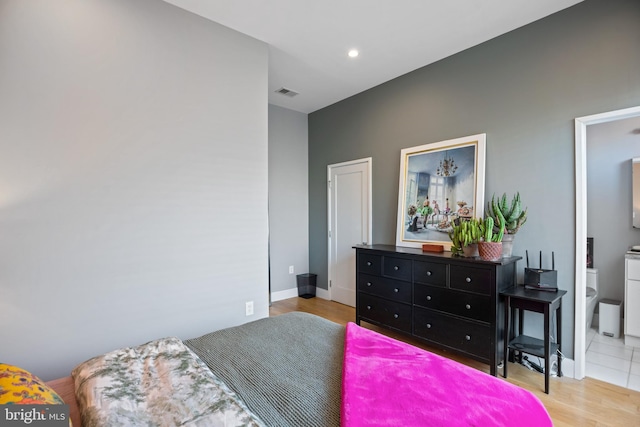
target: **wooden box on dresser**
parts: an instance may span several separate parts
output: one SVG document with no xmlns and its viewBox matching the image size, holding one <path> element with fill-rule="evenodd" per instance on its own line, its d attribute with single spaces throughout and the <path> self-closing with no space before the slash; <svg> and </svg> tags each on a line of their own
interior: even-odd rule
<svg viewBox="0 0 640 427">
<path fill-rule="evenodd" d="M 356 323 L 363 321 L 409 334 L 440 348 L 461 354 L 490 365 L 490 374 L 496 375 L 498 365 L 501 361 L 504 347 L 504 304 L 499 295 L 501 291 L 516 284 L 516 264 L 521 257 L 504 258 L 496 262 L 485 261 L 475 258 L 454 257 L 450 252 L 438 253 L 428 253 L 416 248 L 408 248 L 389 245 L 357 245 L 356 250 Z"/>
</svg>

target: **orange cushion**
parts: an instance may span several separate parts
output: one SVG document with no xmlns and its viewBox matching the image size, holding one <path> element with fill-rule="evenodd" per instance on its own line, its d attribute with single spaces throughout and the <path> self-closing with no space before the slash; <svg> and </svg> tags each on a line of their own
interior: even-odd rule
<svg viewBox="0 0 640 427">
<path fill-rule="evenodd" d="M 65 404 L 62 398 L 52 389 L 36 376 L 27 371 L 16 366 L 0 363 L 0 404 Z M 71 419 L 68 424 L 72 427 Z"/>
<path fill-rule="evenodd" d="M 29 372 L 16 366 L 0 363 L 0 404 L 65 404 L 60 396 L 37 377 Z"/>
</svg>

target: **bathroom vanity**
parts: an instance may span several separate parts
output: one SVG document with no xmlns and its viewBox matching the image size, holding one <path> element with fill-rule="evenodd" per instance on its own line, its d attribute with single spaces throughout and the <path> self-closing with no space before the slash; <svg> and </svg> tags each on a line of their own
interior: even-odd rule
<svg viewBox="0 0 640 427">
<path fill-rule="evenodd" d="M 625 345 L 640 347 L 640 252 L 628 251 L 625 256 L 625 308 L 624 323 Z"/>
</svg>

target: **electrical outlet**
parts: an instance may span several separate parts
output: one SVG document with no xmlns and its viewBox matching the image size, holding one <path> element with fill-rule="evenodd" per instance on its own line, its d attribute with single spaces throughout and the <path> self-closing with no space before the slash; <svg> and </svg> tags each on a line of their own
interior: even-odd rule
<svg viewBox="0 0 640 427">
<path fill-rule="evenodd" d="M 254 314 L 254 305 L 253 301 L 249 301 L 245 303 L 245 306 L 246 316 L 250 316 Z"/>
<path fill-rule="evenodd" d="M 293 266 L 289 266 L 289 274 L 294 274 L 294 266 L 292 265 Z"/>
</svg>

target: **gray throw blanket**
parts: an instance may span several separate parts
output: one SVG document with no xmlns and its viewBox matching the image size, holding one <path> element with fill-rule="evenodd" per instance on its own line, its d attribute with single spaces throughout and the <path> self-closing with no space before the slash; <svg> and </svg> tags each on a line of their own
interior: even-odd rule
<svg viewBox="0 0 640 427">
<path fill-rule="evenodd" d="M 344 339 L 344 327 L 314 315 L 298 312 L 293 312 L 210 333 L 201 337 L 184 341 L 228 387 L 235 391 L 244 402 L 266 425 L 276 427 L 339 427 L 340 421 L 341 386 Z"/>
</svg>

